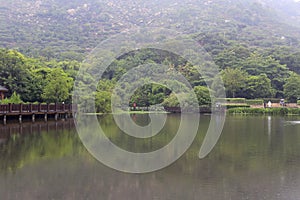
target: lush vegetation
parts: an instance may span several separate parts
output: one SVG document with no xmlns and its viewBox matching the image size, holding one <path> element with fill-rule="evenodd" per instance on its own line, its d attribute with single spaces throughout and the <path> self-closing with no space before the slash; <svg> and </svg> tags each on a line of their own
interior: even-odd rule
<svg viewBox="0 0 300 200">
<path fill-rule="evenodd" d="M 9 90 L 6 95 L 10 98 L 2 100 L 2 103 L 39 102 L 71 102 L 71 91 L 73 86 L 72 82 L 75 77 L 80 65 L 77 61 L 60 61 L 62 62 L 52 61 L 46 62 L 41 60 L 27 57 L 17 51 L 13 50 L 0 49 L 0 84 Z"/>
<path fill-rule="evenodd" d="M 80 67 L 80 63 L 76 61 L 46 61 L 39 59 L 26 57 L 18 51 L 2 49 L 0 52 L 0 84 L 9 89 L 8 98 L 14 92 L 19 95 L 20 101 L 25 102 L 71 102 L 71 93 L 73 86 L 73 82 Z M 225 99 L 229 103 L 239 103 L 251 105 L 256 104 L 262 104 L 264 100 L 275 98 L 285 98 L 290 102 L 296 102 L 300 97 L 300 75 L 291 71 L 284 65 L 280 64 L 280 60 L 274 58 L 259 56 L 261 58 L 252 58 L 253 55 L 249 55 L 249 59 L 244 59 L 235 66 L 226 67 L 221 72 L 228 97 L 233 97 Z M 96 106 L 97 112 L 110 112 L 110 101 L 113 90 L 116 86 L 117 81 L 129 70 L 133 67 L 140 65 L 146 62 L 152 62 L 164 64 L 181 72 L 191 84 L 198 99 L 199 105 L 210 105 L 213 95 L 216 91 L 207 88 L 206 83 L 190 64 L 171 55 L 148 50 L 144 52 L 138 52 L 131 53 L 119 59 L 111 65 L 104 74 L 103 78 L 99 83 L 96 90 L 91 95 L 95 97 Z M 135 101 L 137 105 L 142 107 L 159 104 L 166 106 L 173 107 L 179 106 L 178 99 L 172 91 L 162 85 L 154 84 L 147 84 L 136 90 L 129 103 L 131 106 Z M 171 84 L 175 88 L 187 91 L 186 86 L 181 83 L 174 80 Z M 93 82 L 93 77 L 88 75 L 82 78 Z M 270 68 L 271 73 L 264 68 Z M 125 89 L 122 94 L 128 94 Z M 187 100 L 187 105 L 191 100 Z M 267 59 L 270 63 L 266 64 Z M 1 103 L 7 102 L 7 99 Z"/>
<path fill-rule="evenodd" d="M 12 97 L 6 98 L 0 102 L 3 104 L 20 104 L 24 102 L 22 101 L 20 95 L 16 94 L 16 92 L 12 92 L 14 93 L 10 96 Z"/>
</svg>

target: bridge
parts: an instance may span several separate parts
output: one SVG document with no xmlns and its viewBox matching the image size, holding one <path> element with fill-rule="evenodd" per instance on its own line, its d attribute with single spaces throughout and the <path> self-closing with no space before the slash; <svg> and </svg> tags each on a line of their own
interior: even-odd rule
<svg viewBox="0 0 300 200">
<path fill-rule="evenodd" d="M 19 122 L 22 122 L 23 117 L 26 116 L 27 118 L 30 117 L 33 122 L 35 121 L 36 117 L 40 117 L 42 116 L 47 122 L 48 117 L 52 117 L 56 120 L 58 120 L 58 118 L 65 118 L 72 117 L 72 114 L 73 108 L 72 104 L 55 103 L 53 104 L 1 104 L 0 107 L 0 118 L 3 118 L 3 123 L 6 124 L 8 118 L 18 118 Z"/>
</svg>

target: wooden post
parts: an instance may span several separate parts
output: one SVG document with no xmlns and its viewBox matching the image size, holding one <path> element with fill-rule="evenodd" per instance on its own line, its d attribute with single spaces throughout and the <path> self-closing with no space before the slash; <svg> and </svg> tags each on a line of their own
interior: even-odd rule
<svg viewBox="0 0 300 200">
<path fill-rule="evenodd" d="M 47 122 L 47 113 L 45 113 L 44 120 L 45 118 L 45 122 Z"/>
<path fill-rule="evenodd" d="M 12 104 L 10 103 L 8 104 L 9 108 L 8 110 L 11 114 L 12 110 Z"/>
<path fill-rule="evenodd" d="M 58 113 L 56 113 L 55 116 L 55 121 L 59 120 L 58 119 Z"/>
<path fill-rule="evenodd" d="M 19 118 L 19 123 L 22 123 L 22 115 L 20 113 Z"/>
<path fill-rule="evenodd" d="M 21 102 L 19 105 L 19 112 L 22 113 L 23 111 L 23 104 Z"/>
<path fill-rule="evenodd" d="M 38 112 L 41 112 L 41 103 L 39 103 L 38 106 Z"/>
<path fill-rule="evenodd" d="M 32 114 L 32 122 L 35 122 L 35 114 Z"/>
<path fill-rule="evenodd" d="M 5 114 L 3 120 L 4 125 L 6 125 L 7 121 L 7 116 Z"/>
</svg>

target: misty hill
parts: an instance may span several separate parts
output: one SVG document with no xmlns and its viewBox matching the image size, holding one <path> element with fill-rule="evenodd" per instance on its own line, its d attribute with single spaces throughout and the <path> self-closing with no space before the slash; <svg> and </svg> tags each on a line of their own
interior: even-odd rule
<svg viewBox="0 0 300 200">
<path fill-rule="evenodd" d="M 281 15 L 282 20 L 283 20 L 287 23 L 292 24 L 290 25 L 295 25 L 299 26 L 300 24 L 300 1 L 298 0 L 262 0 L 260 1 L 259 1 L 263 6 L 268 7 L 275 10 L 279 15 Z"/>
<path fill-rule="evenodd" d="M 193 35 L 198 40 L 211 52 L 214 43 L 222 44 L 224 48 L 233 44 L 245 45 L 250 47 L 271 48 L 278 46 L 284 46 L 294 49 L 299 48 L 300 30 L 297 26 L 300 22 L 299 18 L 300 4 L 293 1 L 279 0 L 242 0 L 238 1 L 224 0 L 184 0 L 180 1 L 170 0 L 155 0 L 151 1 L 141 0 L 72 0 L 12 0 L 8 1 L 0 0 L 0 27 L 0 40 L 1 47 L 14 48 L 29 56 L 41 56 L 47 59 L 56 58 L 81 60 L 85 54 L 93 49 L 100 42 L 113 35 L 134 27 L 165 27 Z"/>
</svg>

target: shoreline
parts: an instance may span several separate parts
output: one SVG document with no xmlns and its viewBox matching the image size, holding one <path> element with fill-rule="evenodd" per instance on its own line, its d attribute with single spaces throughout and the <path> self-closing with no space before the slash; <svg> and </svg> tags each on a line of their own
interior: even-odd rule
<svg viewBox="0 0 300 200">
<path fill-rule="evenodd" d="M 300 108 L 295 108 L 279 107 L 281 108 L 276 107 L 274 108 L 232 108 L 227 110 L 228 115 L 229 114 L 248 115 L 284 115 L 286 116 L 291 115 L 300 116 Z"/>
<path fill-rule="evenodd" d="M 230 108 L 222 107 L 219 112 L 226 112 L 227 114 L 246 115 L 289 115 L 300 116 L 300 108 L 280 107 L 265 108 L 249 107 L 236 107 Z M 180 108 L 176 108 L 176 109 L 164 111 L 128 111 L 112 113 L 85 113 L 85 115 L 95 115 L 99 116 L 109 114 L 164 114 L 181 113 Z M 199 112 L 201 114 L 210 114 L 213 112 L 207 112 L 209 110 L 206 110 L 206 112 Z"/>
</svg>

